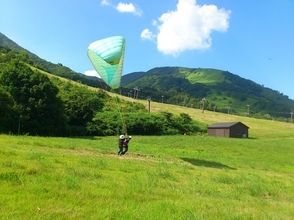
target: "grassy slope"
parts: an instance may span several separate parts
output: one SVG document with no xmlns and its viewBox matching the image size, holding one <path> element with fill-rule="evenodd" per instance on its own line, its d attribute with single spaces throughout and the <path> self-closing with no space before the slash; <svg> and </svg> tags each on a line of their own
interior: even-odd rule
<svg viewBox="0 0 294 220">
<path fill-rule="evenodd" d="M 206 69 L 205 71 L 201 70 L 197 70 L 196 72 L 191 72 L 191 70 L 188 70 L 184 69 L 180 71 L 180 73 L 185 75 L 185 78 L 189 80 L 192 84 L 198 83 L 205 84 L 215 84 L 223 82 L 225 79 L 224 74 L 223 76 L 222 71 L 213 69 Z"/>
<path fill-rule="evenodd" d="M 78 219 L 183 219 L 252 219 L 291 219 L 294 215 L 294 164 L 293 160 L 294 150 L 294 125 L 283 123 L 209 112 L 202 113 L 200 110 L 151 102 L 151 111 L 170 111 L 175 113 L 186 112 L 196 119 L 208 123 L 220 121 L 241 121 L 250 126 L 250 139 L 232 139 L 197 136 L 134 137 L 130 146 L 130 152 L 124 158 L 115 155 L 117 141 L 116 137 L 72 138 L 49 138 L 0 135 L 0 219 L 57 219 L 71 218 Z M 147 101 L 139 100 L 143 104 L 147 105 Z"/>
<path fill-rule="evenodd" d="M 36 218 L 57 218 L 140 219 L 188 219 L 199 218 L 212 219 L 219 218 L 228 219 L 241 218 L 270 219 L 290 219 L 294 212 L 294 187 L 293 162 L 292 158 L 294 142 L 293 138 L 283 139 L 252 139 L 246 140 L 191 136 L 147 137 L 135 137 L 131 145 L 131 151 L 126 157 L 119 157 L 115 155 L 116 144 L 117 140 L 113 137 L 86 139 L 24 137 L 12 137 L 1 134 L 0 139 L 1 146 L 0 151 L 0 194 L 0 218 L 19 218 L 23 219 Z"/>
</svg>

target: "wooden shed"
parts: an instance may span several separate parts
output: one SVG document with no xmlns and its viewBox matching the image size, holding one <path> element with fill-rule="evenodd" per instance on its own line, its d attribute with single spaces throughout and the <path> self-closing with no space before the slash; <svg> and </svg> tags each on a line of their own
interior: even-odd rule
<svg viewBox="0 0 294 220">
<path fill-rule="evenodd" d="M 225 122 L 221 123 L 216 123 L 208 126 L 208 135 L 212 136 L 229 137 L 244 138 L 248 138 L 248 131 L 249 127 L 244 124 L 240 122 Z"/>
</svg>

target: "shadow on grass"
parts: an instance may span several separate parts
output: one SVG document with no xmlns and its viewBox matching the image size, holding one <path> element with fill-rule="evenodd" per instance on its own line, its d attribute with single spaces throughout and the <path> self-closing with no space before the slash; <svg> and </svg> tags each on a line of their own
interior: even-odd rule
<svg viewBox="0 0 294 220">
<path fill-rule="evenodd" d="M 212 161 L 208 161 L 199 159 L 189 158 L 179 158 L 182 159 L 184 161 L 189 163 L 195 166 L 201 166 L 205 167 L 221 169 L 226 169 L 235 170 L 237 169 L 226 165 L 224 165 L 224 164 Z"/>
<path fill-rule="evenodd" d="M 102 138 L 101 137 L 91 136 L 70 136 L 69 138 L 75 139 L 79 139 L 94 140 L 101 140 Z"/>
</svg>

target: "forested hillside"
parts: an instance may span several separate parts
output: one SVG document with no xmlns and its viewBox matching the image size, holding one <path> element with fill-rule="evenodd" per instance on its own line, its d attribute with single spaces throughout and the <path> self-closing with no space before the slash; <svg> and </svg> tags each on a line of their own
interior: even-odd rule
<svg viewBox="0 0 294 220">
<path fill-rule="evenodd" d="M 198 68 L 168 67 L 158 67 L 145 72 L 136 72 L 125 75 L 122 79 L 122 93 L 127 96 L 135 96 L 139 95 L 139 98 L 150 98 L 156 101 L 186 106 L 233 114 L 246 115 L 271 119 L 289 120 L 290 113 L 294 111 L 294 101 L 290 99 L 285 95 L 277 91 L 267 88 L 252 81 L 238 76 L 227 71 L 212 69 Z M 105 83 L 98 78 L 86 76 L 76 72 L 60 64 L 54 64 L 43 59 L 21 47 L 4 35 L 0 33 L 0 56 L 2 60 L 7 60 L 16 59 L 52 74 L 76 81 L 95 87 L 99 87 L 104 89 L 108 89 Z"/>
<path fill-rule="evenodd" d="M 41 58 L 27 50 L 23 48 L 13 41 L 11 40 L 1 33 L 0 34 L 0 54 L 6 54 L 6 61 L 13 58 L 17 58 L 17 59 L 32 65 L 36 67 L 41 70 L 43 70 L 52 74 L 59 76 L 86 84 L 95 87 L 107 88 L 106 84 L 101 80 L 99 78 L 87 76 L 76 72 L 65 66 L 60 63 L 56 64 L 49 62 Z"/>
<path fill-rule="evenodd" d="M 154 134 L 158 135 L 165 134 L 188 134 L 206 130 L 206 125 L 192 120 L 190 116 L 186 114 L 181 114 L 177 116 L 167 112 L 153 113 L 149 113 L 143 105 L 135 102 L 127 102 L 119 99 L 111 97 L 103 90 L 87 86 L 71 80 L 77 75 L 81 75 L 60 64 L 56 65 L 41 59 L 26 50 L 21 48 L 7 38 L 2 37 L 0 52 L 0 133 L 60 136 L 106 135 L 116 135 L 125 131 L 125 126 L 131 134 L 145 134 L 150 135 Z M 94 81 L 87 81 L 87 77 L 85 83 L 91 85 Z"/>
<path fill-rule="evenodd" d="M 99 79 L 86 77 L 69 69 L 61 64 L 53 64 L 42 59 L 22 48 L 0 33 L 0 132 L 19 134 L 65 136 L 80 135 L 113 135 L 123 132 L 123 127 L 127 125 L 129 132 L 135 134 L 159 135 L 164 134 L 187 134 L 206 131 L 206 124 L 194 121 L 189 115 L 185 114 L 174 115 L 168 112 L 149 113 L 143 105 L 124 101 L 109 96 L 102 90 L 78 83 L 82 80 L 83 84 L 106 87 Z M 193 69 L 176 67 L 154 68 L 146 73 L 140 72 L 129 74 L 123 77 L 123 83 L 122 94 L 133 97 L 135 91 L 138 98 L 148 98 L 157 101 L 229 113 L 267 118 L 278 118 L 284 120 L 289 119 L 290 112 L 294 109 L 293 100 L 288 99 L 288 97 L 270 89 L 225 71 L 210 69 Z M 126 120 L 121 120 L 121 113 Z M 74 84 L 72 80 L 79 81 Z"/>
<path fill-rule="evenodd" d="M 267 88 L 252 81 L 240 77 L 227 71 L 212 69 L 199 68 L 165 67 L 152 69 L 146 72 L 139 72 L 133 73 L 123 76 L 122 85 L 126 88 L 125 93 L 129 92 L 130 95 L 133 95 L 133 90 L 139 90 L 140 96 L 146 98 L 149 96 L 154 100 L 162 102 L 170 103 L 192 107 L 209 109 L 209 110 L 242 115 L 253 115 L 257 117 L 270 118 L 283 118 L 285 119 L 290 117 L 290 112 L 294 110 L 294 101 L 277 91 Z"/>
</svg>

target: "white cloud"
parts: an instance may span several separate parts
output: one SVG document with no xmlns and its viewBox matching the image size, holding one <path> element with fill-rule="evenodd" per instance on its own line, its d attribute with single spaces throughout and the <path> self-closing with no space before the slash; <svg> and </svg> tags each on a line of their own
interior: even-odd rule
<svg viewBox="0 0 294 220">
<path fill-rule="evenodd" d="M 154 19 L 153 21 L 152 19 L 152 24 L 153 26 L 157 26 L 158 25 L 158 21 Z"/>
<path fill-rule="evenodd" d="M 101 78 L 95 70 L 88 70 L 84 72 L 84 75 L 89 76 L 93 76 L 99 78 Z"/>
<path fill-rule="evenodd" d="M 160 52 L 167 54 L 177 55 L 182 52 L 188 50 L 208 49 L 211 45 L 211 35 L 212 31 L 220 31 L 224 32 L 228 30 L 230 12 L 224 9 L 220 9 L 215 5 L 197 5 L 196 0 L 178 0 L 176 11 L 170 11 L 163 14 L 157 19 L 158 24 L 156 25 L 158 29 L 157 38 L 157 47 Z M 155 24 L 154 20 L 152 23 Z"/>
<path fill-rule="evenodd" d="M 116 5 L 114 4 L 109 0 L 101 0 L 100 2 L 102 6 L 108 6 L 114 8 L 116 10 L 121 13 L 130 13 L 139 16 L 141 16 L 143 13 L 141 9 L 139 7 L 132 3 L 128 3 L 120 2 L 117 4 Z"/>
<path fill-rule="evenodd" d="M 122 13 L 130 13 L 140 16 L 142 15 L 142 11 L 132 3 L 127 3 L 119 2 L 116 7 L 116 10 Z"/>
<path fill-rule="evenodd" d="M 155 35 L 147 28 L 145 29 L 141 32 L 141 38 L 144 40 L 154 40 L 156 37 L 156 35 Z"/>
<path fill-rule="evenodd" d="M 101 5 L 105 6 L 109 6 L 110 4 L 109 0 L 102 0 L 101 3 Z"/>
</svg>

